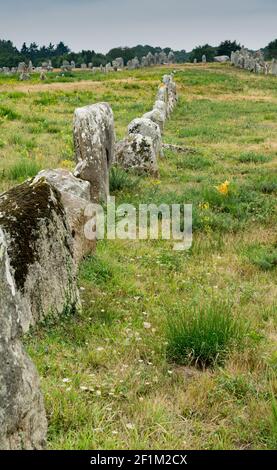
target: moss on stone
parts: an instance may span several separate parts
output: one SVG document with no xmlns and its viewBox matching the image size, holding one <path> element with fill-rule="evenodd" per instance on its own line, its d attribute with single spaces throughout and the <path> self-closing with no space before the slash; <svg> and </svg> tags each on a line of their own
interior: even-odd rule
<svg viewBox="0 0 277 470">
<path fill-rule="evenodd" d="M 14 271 L 15 282 L 18 289 L 23 291 L 30 264 L 33 265 L 37 258 L 37 249 L 36 242 L 39 236 L 39 226 L 43 220 L 47 227 L 52 220 L 55 213 L 65 222 L 65 216 L 59 193 L 42 178 L 34 184 L 33 180 L 29 180 L 20 185 L 13 188 L 0 196 L 0 224 L 9 238 L 8 252 L 11 265 Z M 71 249 L 66 241 L 69 249 Z"/>
</svg>

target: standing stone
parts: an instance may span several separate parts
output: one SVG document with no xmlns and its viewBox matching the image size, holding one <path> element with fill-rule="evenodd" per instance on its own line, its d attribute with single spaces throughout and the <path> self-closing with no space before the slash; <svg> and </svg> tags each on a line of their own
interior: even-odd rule
<svg viewBox="0 0 277 470">
<path fill-rule="evenodd" d="M 36 176 L 35 181 L 44 178 L 57 190 L 60 195 L 65 212 L 68 224 L 72 237 L 73 243 L 74 258 L 77 264 L 86 256 L 94 252 L 96 247 L 95 241 L 91 241 L 86 238 L 84 233 L 84 229 L 87 219 L 85 216 L 85 210 L 91 201 L 90 182 L 74 177 L 72 173 L 64 169 L 58 169 L 56 170 L 43 170 Z"/>
<path fill-rule="evenodd" d="M 25 63 L 26 62 L 20 62 L 18 65 L 18 72 L 21 73 L 26 73 L 27 71 L 27 67 Z"/>
<path fill-rule="evenodd" d="M 124 61 L 122 57 L 118 58 L 116 58 L 113 62 L 112 64 L 114 68 L 119 69 L 124 69 Z"/>
<path fill-rule="evenodd" d="M 46 74 L 44 70 L 42 70 L 40 74 L 40 80 L 42 81 L 46 80 Z"/>
<path fill-rule="evenodd" d="M 197 58 L 194 59 L 194 64 L 198 63 L 197 62 Z"/>
<path fill-rule="evenodd" d="M 8 252 L 8 242 L 3 231 L 0 226 L 0 362 L 1 366 L 0 371 L 0 450 L 43 449 L 46 443 L 47 423 L 42 395 L 40 391 L 38 374 L 32 362 L 25 352 L 20 339 L 22 334 L 18 324 L 19 317 L 21 313 L 18 307 L 20 302 L 17 296 L 12 269 Z"/>
<path fill-rule="evenodd" d="M 79 305 L 76 265 L 73 258 L 73 242 L 59 194 L 54 187 L 41 177 L 36 180 L 29 180 L 5 193 L 0 196 L 0 364 L 0 449 L 40 449 L 45 446 L 47 427 L 45 412 L 36 369 L 24 351 L 21 341 L 23 334 L 28 332 L 30 327 L 43 320 L 50 314 L 58 316 L 65 311 L 74 311 Z"/>
<path fill-rule="evenodd" d="M 91 183 L 91 198 L 93 202 L 106 201 L 109 195 L 109 170 L 114 158 L 115 137 L 113 111 L 107 103 L 98 103 L 98 104 L 76 109 L 74 116 L 74 133 L 75 155 L 77 166 L 73 175 Z"/>
<path fill-rule="evenodd" d="M 166 64 L 167 62 L 167 56 L 165 52 L 163 51 L 159 53 L 159 64 L 162 65 Z"/>
<path fill-rule="evenodd" d="M 128 135 L 134 135 L 139 134 L 145 137 L 149 137 L 152 139 L 153 147 L 157 160 L 161 156 L 162 148 L 162 141 L 161 132 L 159 127 L 156 123 L 149 119 L 145 118 L 137 118 L 130 123 L 128 127 Z"/>
<path fill-rule="evenodd" d="M 22 81 L 26 81 L 30 79 L 30 75 L 29 74 L 25 72 L 21 72 L 20 75 L 19 80 Z"/>
<path fill-rule="evenodd" d="M 86 68 L 87 70 L 87 64 L 86 63 L 82 63 L 81 65 L 81 69 L 85 70 Z"/>
<path fill-rule="evenodd" d="M 154 55 L 150 52 L 149 52 L 146 57 L 148 64 L 148 66 L 152 66 L 155 65 L 155 59 Z"/>
<path fill-rule="evenodd" d="M 271 72 L 273 75 L 277 75 L 277 60 L 275 59 L 272 60 L 271 68 Z"/>
<path fill-rule="evenodd" d="M 159 126 L 161 134 L 163 132 L 166 119 L 166 113 L 162 110 L 158 108 L 153 108 L 153 110 L 144 114 L 142 118 L 149 119 Z M 162 102 L 164 105 L 167 110 L 166 104 L 163 102 Z M 160 103 L 161 103 L 161 101 L 157 101 Z"/>
<path fill-rule="evenodd" d="M 168 55 L 168 63 L 170 64 L 174 64 L 175 62 L 175 56 L 173 52 L 174 51 L 170 51 Z"/>
<path fill-rule="evenodd" d="M 116 154 L 115 163 L 116 163 L 126 170 L 131 169 L 135 171 L 139 174 L 149 174 L 153 176 L 157 177 L 159 173 L 158 170 L 157 160 L 153 146 L 153 140 L 149 137 L 145 137 L 140 134 L 130 134 L 126 139 L 119 141 L 116 145 Z"/>
<path fill-rule="evenodd" d="M 207 61 L 207 59 L 205 53 L 202 57 L 202 63 L 206 63 Z"/>
</svg>

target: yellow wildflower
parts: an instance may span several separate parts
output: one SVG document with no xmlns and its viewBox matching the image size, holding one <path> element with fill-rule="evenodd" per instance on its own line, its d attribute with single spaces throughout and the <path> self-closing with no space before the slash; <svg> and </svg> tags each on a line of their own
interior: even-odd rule
<svg viewBox="0 0 277 470">
<path fill-rule="evenodd" d="M 221 194 L 225 196 L 228 195 L 229 191 L 230 182 L 227 179 L 226 181 L 218 186 L 216 186 L 217 191 Z"/>
<path fill-rule="evenodd" d="M 200 209 L 204 210 L 208 210 L 210 207 L 209 203 L 200 203 L 199 206 Z"/>
</svg>

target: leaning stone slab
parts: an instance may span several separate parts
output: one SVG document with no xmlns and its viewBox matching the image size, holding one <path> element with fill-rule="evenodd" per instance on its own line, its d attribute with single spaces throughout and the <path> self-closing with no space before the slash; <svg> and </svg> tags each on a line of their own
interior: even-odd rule
<svg viewBox="0 0 277 470">
<path fill-rule="evenodd" d="M 149 174 L 155 176 L 159 175 L 156 155 L 153 146 L 153 142 L 151 138 L 143 136 L 140 134 L 131 134 L 125 139 L 121 141 L 116 144 L 116 156 L 115 163 L 116 163 L 126 170 L 133 169 L 136 173 L 141 174 Z"/>
<path fill-rule="evenodd" d="M 87 219 L 85 216 L 85 209 L 91 201 L 90 188 L 90 183 L 77 178 L 68 170 L 60 169 L 54 170 L 43 170 L 37 175 L 36 180 L 38 180 L 43 177 L 58 191 L 61 197 L 61 201 L 65 210 L 73 241 L 74 254 L 74 258 L 77 263 L 86 256 L 94 252 L 96 247 L 95 241 L 91 241 L 86 238 L 84 233 L 84 229 Z"/>
<path fill-rule="evenodd" d="M 111 107 L 106 103 L 98 103 L 98 104 L 76 109 L 74 116 L 74 133 L 75 155 L 77 166 L 73 175 L 91 183 L 91 198 L 93 202 L 106 201 L 109 194 L 109 169 L 114 159 L 115 134 L 113 113 Z"/>
</svg>

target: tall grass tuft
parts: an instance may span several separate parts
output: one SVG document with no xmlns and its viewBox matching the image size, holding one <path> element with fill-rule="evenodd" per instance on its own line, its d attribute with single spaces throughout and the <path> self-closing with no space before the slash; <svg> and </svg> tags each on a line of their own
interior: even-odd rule
<svg viewBox="0 0 277 470">
<path fill-rule="evenodd" d="M 18 113 L 9 108 L 4 106 L 0 106 L 0 118 L 4 118 L 11 121 L 14 120 L 19 119 L 20 117 Z"/>
<path fill-rule="evenodd" d="M 168 319 L 167 332 L 167 358 L 177 363 L 187 365 L 194 365 L 203 368 L 210 367 L 223 363 L 232 346 L 242 338 L 243 331 L 242 324 L 233 317 L 231 307 L 228 303 L 213 303 L 207 306 L 199 308 L 193 308 L 182 311 L 178 311 Z"/>
<path fill-rule="evenodd" d="M 23 180 L 37 175 L 37 174 L 42 168 L 36 161 L 25 158 L 20 161 L 16 163 L 7 170 L 7 175 L 8 179 L 13 180 Z"/>
<path fill-rule="evenodd" d="M 129 175 L 126 171 L 121 168 L 117 166 L 113 166 L 110 171 L 110 190 L 112 193 L 126 189 L 131 189 L 135 187 L 138 183 L 138 179 L 133 176 Z"/>
</svg>

